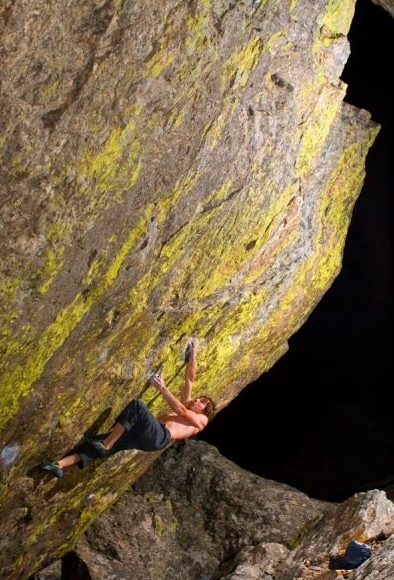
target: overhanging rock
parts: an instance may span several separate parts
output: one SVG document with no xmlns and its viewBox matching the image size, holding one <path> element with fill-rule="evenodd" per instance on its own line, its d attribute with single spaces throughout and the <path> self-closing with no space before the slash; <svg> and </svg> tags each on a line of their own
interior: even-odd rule
<svg viewBox="0 0 394 580">
<path fill-rule="evenodd" d="M 242 2 L 219 1 L 190 3 L 108 2 L 33 3 L 17 0 L 1 10 L 2 91 L 0 155 L 1 169 L 1 297 L 2 301 L 1 416 L 2 521 L 0 566 L 4 578 L 23 579 L 69 550 L 83 531 L 145 471 L 155 457 L 141 454 L 74 472 L 60 481 L 49 480 L 34 468 L 46 457 L 57 457 L 76 444 L 87 429 L 107 429 L 122 406 L 133 396 L 142 397 L 156 413 L 164 405 L 145 381 L 149 371 L 160 362 L 171 389 L 178 392 L 185 340 L 192 334 L 200 340 L 198 386 L 217 400 L 221 409 L 244 387 L 270 368 L 287 349 L 287 339 L 302 325 L 340 271 L 344 243 L 353 207 L 363 184 L 365 159 L 379 129 L 367 113 L 344 104 L 346 85 L 339 79 L 349 54 L 347 35 L 354 12 L 354 1 Z"/>
</svg>

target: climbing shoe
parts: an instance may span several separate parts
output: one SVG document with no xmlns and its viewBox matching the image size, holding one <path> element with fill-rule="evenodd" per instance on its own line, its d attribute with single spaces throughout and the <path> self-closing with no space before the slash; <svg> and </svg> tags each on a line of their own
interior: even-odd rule
<svg viewBox="0 0 394 580">
<path fill-rule="evenodd" d="M 87 443 L 97 451 L 100 456 L 101 457 L 105 457 L 109 452 L 109 450 L 105 447 L 101 441 L 93 439 L 85 434 L 85 439 Z"/>
<path fill-rule="evenodd" d="M 63 475 L 63 469 L 59 466 L 58 462 L 55 462 L 47 461 L 43 463 L 42 462 L 41 467 L 42 469 L 50 472 L 58 478 L 61 478 Z"/>
</svg>

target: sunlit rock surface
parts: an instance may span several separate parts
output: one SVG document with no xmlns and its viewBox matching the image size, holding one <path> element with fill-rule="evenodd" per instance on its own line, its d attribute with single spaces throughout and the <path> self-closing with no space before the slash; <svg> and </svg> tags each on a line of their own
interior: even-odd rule
<svg viewBox="0 0 394 580">
<path fill-rule="evenodd" d="M 164 404 L 146 383 L 147 374 L 160 363 L 170 388 L 177 393 L 182 381 L 183 351 L 190 334 L 200 340 L 198 387 L 225 406 L 240 390 L 270 368 L 287 349 L 287 339 L 302 325 L 340 271 L 343 247 L 352 210 L 363 183 L 365 159 L 379 129 L 367 113 L 344 104 L 346 88 L 340 77 L 350 51 L 346 36 L 354 13 L 354 1 L 236 2 L 138 2 L 70 1 L 66 3 L 16 0 L 0 7 L 2 68 L 0 121 L 1 279 L 1 503 L 0 568 L 5 579 L 24 579 L 70 550 L 86 528 L 146 470 L 157 455 L 114 456 L 103 466 L 99 462 L 83 472 L 75 469 L 57 482 L 35 468 L 45 457 L 57 458 L 79 442 L 85 431 L 106 430 L 129 397 L 140 396 L 156 413 Z"/>
</svg>

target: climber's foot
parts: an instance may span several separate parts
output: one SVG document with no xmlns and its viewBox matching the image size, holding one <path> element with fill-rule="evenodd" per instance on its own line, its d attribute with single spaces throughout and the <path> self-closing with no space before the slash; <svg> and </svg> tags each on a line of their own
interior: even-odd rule
<svg viewBox="0 0 394 580">
<path fill-rule="evenodd" d="M 46 462 L 42 463 L 40 467 L 44 470 L 50 472 L 58 478 L 61 478 L 63 475 L 63 470 L 56 461 L 44 461 Z"/>
</svg>

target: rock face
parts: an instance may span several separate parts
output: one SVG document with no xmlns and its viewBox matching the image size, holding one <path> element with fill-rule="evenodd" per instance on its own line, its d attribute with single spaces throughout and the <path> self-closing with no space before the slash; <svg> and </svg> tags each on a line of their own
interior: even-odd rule
<svg viewBox="0 0 394 580">
<path fill-rule="evenodd" d="M 389 13 L 391 17 L 394 17 L 394 4 L 393 0 L 372 0 L 374 3 L 380 6 Z"/>
<path fill-rule="evenodd" d="M 346 87 L 339 78 L 349 54 L 347 35 L 354 11 L 354 0 L 340 2 L 300 0 L 289 5 L 275 2 L 163 2 L 157 7 L 148 2 L 85 0 L 66 3 L 13 0 L 1 7 L 1 98 L 0 180 L 1 235 L 0 296 L 2 301 L 0 458 L 1 484 L 0 568 L 4 579 L 23 579 L 68 552 L 92 521 L 118 499 L 158 456 L 154 454 L 111 459 L 106 470 L 97 464 L 82 472 L 76 470 L 60 483 L 47 478 L 35 467 L 46 457 L 57 458 L 75 445 L 86 431 L 106 429 L 129 398 L 139 395 L 156 412 L 164 406 L 146 382 L 147 373 L 161 362 L 170 387 L 177 393 L 185 339 L 192 334 L 200 339 L 199 387 L 218 400 L 219 409 L 278 360 L 287 349 L 287 339 L 299 328 L 338 275 L 351 211 L 363 184 L 365 159 L 379 129 L 368 113 L 343 103 Z"/>
<path fill-rule="evenodd" d="M 333 567 L 338 556 L 354 541 L 371 549 L 371 556 L 346 573 L 346 578 L 352 580 L 391 578 L 394 573 L 394 506 L 384 491 L 376 490 L 356 494 L 343 503 L 331 503 L 314 500 L 292 487 L 261 478 L 243 470 L 219 454 L 216 448 L 200 441 L 189 441 L 175 445 L 163 454 L 150 470 L 104 514 L 97 519 L 77 544 L 74 551 L 39 574 L 35 580 L 54 580 L 59 578 L 61 569 L 64 577 L 94 580 L 127 579 L 204 580 L 252 580 L 337 579 L 339 573 Z"/>
</svg>

